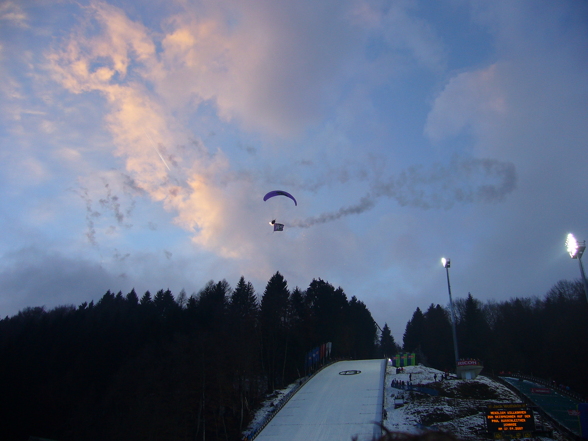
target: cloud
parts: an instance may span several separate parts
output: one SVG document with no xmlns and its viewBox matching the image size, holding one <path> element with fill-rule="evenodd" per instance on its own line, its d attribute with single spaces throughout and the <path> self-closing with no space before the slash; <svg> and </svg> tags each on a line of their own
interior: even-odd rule
<svg viewBox="0 0 588 441">
<path fill-rule="evenodd" d="M 211 154 L 197 141 L 186 145 L 179 142 L 189 138 L 189 133 L 178 128 L 168 111 L 170 104 L 144 86 L 146 82 L 157 81 L 162 69 L 155 52 L 155 46 L 145 27 L 132 21 L 119 9 L 102 2 L 94 2 L 86 10 L 87 18 L 72 34 L 63 46 L 49 55 L 52 71 L 56 80 L 73 93 L 99 92 L 106 100 L 108 113 L 104 119 L 116 145 L 115 154 L 124 158 L 128 185 L 122 187 L 138 189 L 156 201 L 162 202 L 166 209 L 177 213 L 176 223 L 194 232 L 196 242 L 207 245 L 217 225 L 222 224 L 223 201 L 213 181 L 228 171 L 226 159 L 221 152 Z M 95 244 L 95 221 L 103 210 L 111 212 L 120 226 L 125 218 L 118 195 L 112 195 L 109 180 L 104 182 L 105 195 L 98 199 L 99 208 L 86 191 L 81 192 L 87 203 L 88 239 Z M 89 28 L 89 23 L 95 22 L 96 26 Z"/>
<path fill-rule="evenodd" d="M 139 252 L 129 253 L 114 249 L 113 255 L 97 263 L 85 256 L 69 255 L 50 249 L 46 246 L 40 247 L 32 246 L 3 254 L 0 269 L 0 290 L 3 294 L 0 298 L 0 316 L 12 315 L 26 307 L 43 306 L 49 309 L 61 305 L 78 305 L 84 302 L 97 301 L 107 291 L 127 293 L 134 288 L 139 294 L 149 290 L 153 293 L 159 289 L 170 289 L 176 296 L 183 288 L 190 294 L 203 287 L 210 278 L 222 278 L 227 277 L 226 269 L 221 268 L 216 272 L 210 271 L 204 259 L 195 264 L 193 251 L 186 256 L 177 256 L 166 250 L 156 254 Z M 162 281 L 162 274 L 168 276 Z"/>
<path fill-rule="evenodd" d="M 10 1 L 6 1 L 0 4 L 0 20 L 3 20 L 20 27 L 27 27 L 27 16 L 20 6 L 14 2 Z"/>
<path fill-rule="evenodd" d="M 441 40 L 430 23 L 417 17 L 416 6 L 409 3 L 395 2 L 390 5 L 388 10 L 381 14 L 381 24 L 383 37 L 389 46 L 397 51 L 408 51 L 416 64 L 435 72 L 441 72 L 446 68 L 447 58 L 446 50 Z"/>
<path fill-rule="evenodd" d="M 170 18 L 162 44 L 161 58 L 165 68 L 166 81 L 158 85 L 160 93 L 179 102 L 213 100 L 221 118 L 240 123 L 249 129 L 266 131 L 280 135 L 296 134 L 325 119 L 325 108 L 337 102 L 336 87 L 349 78 L 346 74 L 348 66 L 360 53 L 360 40 L 357 29 L 347 19 L 348 2 L 330 0 L 318 3 L 310 1 L 276 3 L 265 0 L 255 0 L 247 3 L 231 1 L 208 4 L 205 11 L 191 7 Z"/>
<path fill-rule="evenodd" d="M 435 100 L 431 111 L 428 116 L 424 131 L 427 136 L 433 141 L 438 141 L 448 137 L 456 136 L 463 130 L 469 128 L 476 130 L 476 135 L 497 126 L 507 112 L 506 92 L 501 88 L 498 78 L 496 64 L 487 68 L 471 72 L 464 72 L 452 78 Z"/>
<path fill-rule="evenodd" d="M 3 256 L 3 263 L 0 269 L 0 289 L 4 294 L 1 299 L 0 308 L 4 314 L 14 314 L 20 309 L 30 306 L 46 306 L 50 308 L 60 305 L 86 301 L 106 291 L 119 283 L 110 274 L 97 264 L 83 259 L 67 257 L 59 253 L 49 252 L 43 249 L 31 247 L 12 252 Z"/>
</svg>

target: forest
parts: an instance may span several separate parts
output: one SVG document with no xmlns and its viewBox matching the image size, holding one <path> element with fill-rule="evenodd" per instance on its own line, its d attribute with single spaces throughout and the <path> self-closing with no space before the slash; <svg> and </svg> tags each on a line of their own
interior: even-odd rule
<svg viewBox="0 0 588 441">
<path fill-rule="evenodd" d="M 0 321 L 0 411 L 5 422 L 0 426 L 1 439 L 26 440 L 31 436 L 55 440 L 237 440 L 249 423 L 256 409 L 269 393 L 309 373 L 305 359 L 309 349 L 332 341 L 332 359 L 389 357 L 401 350 L 416 353 L 418 362 L 443 370 L 453 370 L 454 358 L 449 311 L 441 305 L 432 305 L 424 312 L 418 307 L 406 327 L 401 346 L 395 342 L 386 323 L 381 330 L 364 303 L 322 279 L 314 279 L 306 289 L 290 288 L 279 271 L 271 277 L 260 296 L 243 276 L 233 289 L 225 280 L 208 282 L 200 291 L 189 296 L 183 291 L 175 296 L 167 289 L 138 296 L 134 289 L 129 294 L 106 292 L 100 300 L 75 306 L 61 306 L 48 311 L 41 307 L 30 307 Z M 583 371 L 587 363 L 588 305 L 580 282 L 559 281 L 543 298 L 514 298 L 508 301 L 482 303 L 472 296 L 454 301 L 460 357 L 482 359 L 487 373 L 522 372 L 563 383 L 586 395 L 587 391 Z"/>
<path fill-rule="evenodd" d="M 568 387 L 584 396 L 588 396 L 588 382 L 585 377 L 588 360 L 588 304 L 582 282 L 558 281 L 543 297 L 523 298 L 513 298 L 507 301 L 482 303 L 470 294 L 466 298 L 454 301 L 459 358 L 479 359 L 484 363 L 484 373 L 497 375 L 503 372 L 519 373 L 536 376 Z M 418 307 L 407 324 L 403 339 L 403 350 L 417 353 L 417 361 L 435 368 L 452 370 L 455 363 L 449 308 L 431 304 L 425 312 Z"/>
</svg>

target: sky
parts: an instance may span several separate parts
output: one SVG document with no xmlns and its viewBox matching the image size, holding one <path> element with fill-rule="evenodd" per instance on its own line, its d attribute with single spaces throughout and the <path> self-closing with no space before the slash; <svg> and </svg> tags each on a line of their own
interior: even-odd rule
<svg viewBox="0 0 588 441">
<path fill-rule="evenodd" d="M 449 274 L 454 301 L 469 295 L 483 302 L 545 295 L 557 281 L 580 279 L 579 265 L 567 255 L 564 240 L 571 231 L 580 241 L 588 238 L 586 168 L 588 148 L 588 5 L 585 1 L 369 0 L 153 0 L 149 2 L 86 0 L 0 0 L 0 317 L 11 316 L 26 307 L 69 305 L 98 300 L 106 291 L 143 294 L 169 288 L 174 295 L 196 293 L 210 281 L 225 280 L 234 288 L 242 275 L 261 296 L 269 279 L 279 270 L 291 288 L 306 289 L 313 279 L 322 279 L 364 302 L 380 327 L 387 323 L 398 343 L 415 309 L 449 303 L 447 279 L 440 257 L 451 259 Z M 271 190 L 285 190 L 296 196 L 297 205 L 284 196 L 262 201 Z M 270 220 L 285 224 L 284 232 L 273 232 Z"/>
</svg>

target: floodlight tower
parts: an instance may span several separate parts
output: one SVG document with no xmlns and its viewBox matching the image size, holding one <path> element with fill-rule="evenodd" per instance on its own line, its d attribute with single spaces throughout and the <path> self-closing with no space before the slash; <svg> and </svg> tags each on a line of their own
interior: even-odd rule
<svg viewBox="0 0 588 441">
<path fill-rule="evenodd" d="M 451 324 L 452 322 L 452 327 L 453 341 L 455 358 L 456 370 L 459 359 L 456 332 L 456 321 L 454 309 L 452 299 L 451 289 L 449 275 L 450 259 L 441 258 L 441 262 L 443 266 L 446 270 L 449 296 L 450 303 L 450 307 L 452 319 Z"/>
<path fill-rule="evenodd" d="M 566 244 L 567 250 L 570 255 L 571 259 L 577 259 L 579 263 L 580 269 L 581 274 L 584 286 L 585 295 L 588 302 L 588 282 L 587 282 L 581 258 L 586 248 L 585 241 L 578 242 L 573 235 L 574 234 L 569 233 L 567 237 Z"/>
</svg>

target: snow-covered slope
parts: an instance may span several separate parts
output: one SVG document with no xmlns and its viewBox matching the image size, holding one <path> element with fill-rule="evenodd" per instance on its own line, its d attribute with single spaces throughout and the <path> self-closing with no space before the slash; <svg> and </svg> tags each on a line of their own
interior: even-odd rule
<svg viewBox="0 0 588 441">
<path fill-rule="evenodd" d="M 258 435 L 256 440 L 269 441 L 312 441 L 347 439 L 355 438 L 359 441 L 369 441 L 379 434 L 379 429 L 373 423 L 382 419 L 383 381 L 386 367 L 384 360 L 363 360 L 359 361 L 342 361 L 331 365 L 322 370 L 297 392 Z"/>
</svg>

